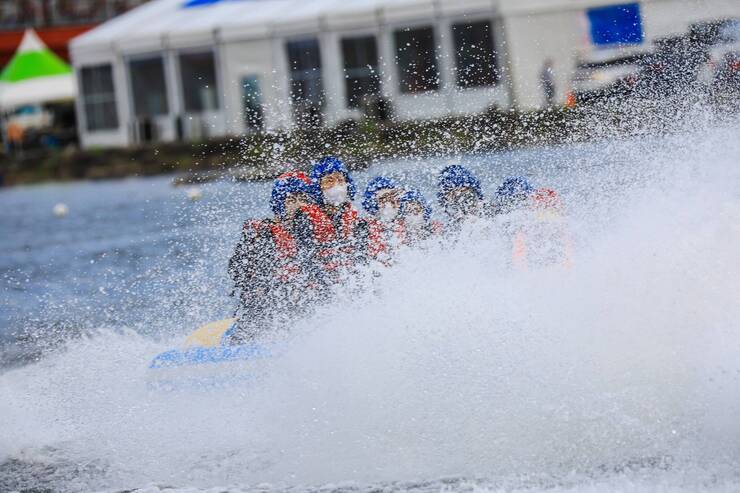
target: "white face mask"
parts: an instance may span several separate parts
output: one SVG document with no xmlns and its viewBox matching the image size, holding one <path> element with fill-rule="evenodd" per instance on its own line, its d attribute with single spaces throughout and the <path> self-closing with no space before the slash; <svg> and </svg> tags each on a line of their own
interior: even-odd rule
<svg viewBox="0 0 740 493">
<path fill-rule="evenodd" d="M 421 227 L 424 223 L 425 219 L 422 214 L 410 214 L 405 216 L 405 221 L 406 225 L 413 228 L 417 228 Z"/>
<path fill-rule="evenodd" d="M 336 185 L 322 192 L 325 201 L 330 205 L 337 206 L 347 202 L 348 197 L 346 185 Z"/>
<path fill-rule="evenodd" d="M 379 218 L 384 222 L 388 223 L 394 220 L 398 213 L 398 209 L 390 204 L 385 204 L 379 208 Z"/>
</svg>

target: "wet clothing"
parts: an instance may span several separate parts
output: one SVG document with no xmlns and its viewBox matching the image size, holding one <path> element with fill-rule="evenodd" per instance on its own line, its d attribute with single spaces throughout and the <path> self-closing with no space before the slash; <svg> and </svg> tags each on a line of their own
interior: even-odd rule
<svg viewBox="0 0 740 493">
<path fill-rule="evenodd" d="M 237 335 L 237 339 L 249 339 L 258 336 L 268 329 L 275 299 L 275 262 L 277 258 L 277 248 L 271 230 L 272 221 L 248 221 L 244 226 L 240 239 L 229 262 L 228 272 L 234 283 L 235 289 L 239 297 L 239 306 L 237 313 L 239 330 Z"/>
<path fill-rule="evenodd" d="M 351 271 L 358 265 L 366 263 L 368 259 L 368 248 L 370 232 L 368 219 L 361 218 L 358 212 L 350 202 L 346 202 L 337 208 L 325 206 L 322 209 L 331 222 L 334 238 L 332 255 L 336 263 L 336 271 Z"/>
<path fill-rule="evenodd" d="M 385 224 L 376 219 L 368 219 L 367 222 L 368 233 L 367 238 L 367 249 L 368 257 L 385 264 L 389 264 L 391 255 L 398 247 L 404 243 L 405 237 L 405 228 L 402 222 L 396 221 L 390 224 Z"/>
<path fill-rule="evenodd" d="M 334 259 L 326 250 L 333 238 L 333 227 L 317 205 L 302 206 L 291 221 L 250 221 L 246 223 L 241 238 L 229 263 L 229 271 L 240 297 L 237 337 L 242 340 L 257 337 L 269 330 L 275 329 L 276 325 L 289 323 L 290 319 L 303 315 L 311 308 L 316 298 L 324 294 L 330 282 L 327 273 Z"/>
<path fill-rule="evenodd" d="M 438 221 L 428 220 L 418 227 L 409 227 L 402 218 L 397 222 L 400 223 L 400 230 L 402 233 L 402 245 L 415 246 L 425 241 L 442 234 L 444 230 L 444 226 Z"/>
</svg>

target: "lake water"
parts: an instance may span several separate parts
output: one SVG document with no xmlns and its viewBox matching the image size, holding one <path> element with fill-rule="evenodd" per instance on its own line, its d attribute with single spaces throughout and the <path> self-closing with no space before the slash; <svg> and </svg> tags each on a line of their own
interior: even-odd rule
<svg viewBox="0 0 740 493">
<path fill-rule="evenodd" d="M 507 251 L 494 236 L 478 235 L 447 249 L 408 253 L 368 292 L 345 299 L 296 324 L 285 355 L 259 369 L 259 381 L 225 391 L 152 392 L 147 386 L 147 362 L 203 323 L 231 315 L 236 305 L 225 267 L 245 219 L 267 215 L 270 184 L 213 183 L 200 186 L 203 200 L 193 201 L 167 177 L 21 187 L 0 191 L 0 422 L 0 491 L 29 488 L 69 491 L 165 490 L 420 491 L 537 490 L 562 491 L 735 491 L 740 489 L 740 174 L 740 124 L 729 122 L 665 137 L 646 137 L 488 155 L 445 157 L 379 163 L 356 176 L 360 190 L 374 174 L 389 174 L 421 188 L 432 198 L 436 173 L 446 164 L 461 162 L 479 174 L 488 198 L 506 175 L 520 174 L 562 193 L 577 253 L 572 269 L 516 272 L 506 266 Z M 52 207 L 61 201 L 70 207 L 67 217 L 54 217 Z"/>
</svg>

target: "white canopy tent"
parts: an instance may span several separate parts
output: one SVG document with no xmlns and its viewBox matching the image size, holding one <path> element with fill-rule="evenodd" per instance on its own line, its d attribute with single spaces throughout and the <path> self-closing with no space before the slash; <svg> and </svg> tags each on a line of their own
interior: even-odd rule
<svg viewBox="0 0 740 493">
<path fill-rule="evenodd" d="M 48 77 L 47 78 L 30 80 L 21 84 L 11 84 L 0 86 L 0 109 L 5 110 L 10 110 L 24 105 L 44 103 L 54 101 L 71 100 L 75 98 L 76 94 L 76 85 L 73 74 L 60 76 Z"/>
<path fill-rule="evenodd" d="M 155 128 L 157 141 L 235 135 L 252 130 L 245 123 L 245 104 L 260 105 L 266 130 L 294 128 L 304 89 L 322 94 L 321 100 L 313 101 L 326 125 L 361 117 L 360 109 L 350 105 L 349 70 L 342 42 L 349 40 L 373 63 L 365 64 L 380 81 L 377 97 L 389 102 L 394 118 L 402 120 L 484 112 L 491 107 L 531 109 L 542 107 L 540 76 L 544 61 L 553 60 L 559 100 L 564 100 L 578 53 L 594 51 L 588 39 L 587 9 L 633 2 L 642 12 L 646 40 L 684 28 L 698 20 L 740 15 L 738 0 L 713 0 L 711 7 L 697 13 L 680 6 L 682 0 L 153 0 L 74 39 L 70 47 L 74 64 L 86 89 L 78 105 L 83 146 L 131 145 L 150 127 Z M 458 75 L 458 63 L 476 64 L 478 72 L 496 73 L 495 77 L 461 86 Z M 399 35 L 412 32 L 415 54 L 426 66 L 426 72 L 413 70 L 417 60 L 399 57 Z M 467 43 L 474 38 L 478 47 L 491 47 L 491 52 L 459 60 L 459 43 Z M 426 73 L 437 73 L 437 82 L 428 87 L 407 87 L 401 77 L 427 77 Z M 297 52 L 308 56 L 310 67 L 297 70 Z M 204 93 L 213 93 L 209 104 L 193 104 Z M 287 48 L 308 42 L 295 53 Z M 251 87 L 260 97 L 251 98 Z M 362 39 L 370 39 L 367 45 L 359 45 Z"/>
<path fill-rule="evenodd" d="M 430 0 L 222 0 L 214 4 L 186 7 L 188 0 L 155 0 L 74 39 L 71 44 L 74 53 L 114 50 L 120 52 L 140 51 L 147 48 L 158 49 L 168 46 L 179 46 L 213 38 L 215 32 L 223 39 L 237 39 L 260 38 L 275 34 L 312 32 L 322 26 L 339 27 L 362 27 L 382 16 L 385 20 L 423 18 L 435 12 L 468 11 L 472 9 L 492 10 L 501 2 L 494 0 L 457 0 L 453 2 L 442 2 Z"/>
</svg>

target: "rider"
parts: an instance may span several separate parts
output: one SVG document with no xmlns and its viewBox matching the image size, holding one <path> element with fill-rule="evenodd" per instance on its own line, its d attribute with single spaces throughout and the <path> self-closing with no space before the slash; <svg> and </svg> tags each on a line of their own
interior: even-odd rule
<svg viewBox="0 0 740 493">
<path fill-rule="evenodd" d="M 438 200 L 448 217 L 448 226 L 451 231 L 459 231 L 463 224 L 470 219 L 482 217 L 487 213 L 483 198 L 480 181 L 468 169 L 460 165 L 451 165 L 444 168 L 439 175 L 437 196 Z"/>
<path fill-rule="evenodd" d="M 553 189 L 541 188 L 534 191 L 531 196 L 528 205 L 533 215 L 533 219 L 526 225 L 527 243 L 522 245 L 519 258 L 515 258 L 515 262 L 519 267 L 557 265 L 568 266 L 572 265 L 573 252 L 571 237 L 567 225 L 564 207 L 561 199 Z"/>
<path fill-rule="evenodd" d="M 441 232 L 443 228 L 440 222 L 431 220 L 432 209 L 419 190 L 415 189 L 407 189 L 400 199 L 400 207 L 397 222 L 400 222 L 400 229 L 404 235 L 404 244 L 413 245 L 419 242 L 427 239 Z"/>
<path fill-rule="evenodd" d="M 364 191 L 363 206 L 371 217 L 368 221 L 368 254 L 373 258 L 386 262 L 393 248 L 403 241 L 403 232 L 400 224 L 397 220 L 400 208 L 400 199 L 403 191 L 394 180 L 383 176 L 379 176 L 371 180 Z"/>
<path fill-rule="evenodd" d="M 500 229 L 511 243 L 512 253 L 512 261 L 515 266 L 521 267 L 526 265 L 526 253 L 529 241 L 528 226 L 531 219 L 530 203 L 534 189 L 526 178 L 519 176 L 507 177 L 496 191 L 494 198 L 493 205 L 497 219 L 500 225 Z"/>
<path fill-rule="evenodd" d="M 315 222 L 311 213 L 318 209 L 318 191 L 309 178 L 302 172 L 288 172 L 275 179 L 270 203 L 275 217 L 271 219 L 246 221 L 241 238 L 229 263 L 229 272 L 240 294 L 238 330 L 234 335 L 234 340 L 242 341 L 259 336 L 271 327 L 277 313 L 295 313 L 299 303 L 307 299 L 302 295 L 308 287 L 321 287 L 323 279 L 317 256 L 320 245 Z"/>
<path fill-rule="evenodd" d="M 318 188 L 319 192 L 319 203 L 324 214 L 329 218 L 335 233 L 335 251 L 339 264 L 349 267 L 359 260 L 364 260 L 367 249 L 367 225 L 360 218 L 358 212 L 352 203 L 356 193 L 356 187 L 347 169 L 341 160 L 335 157 L 330 156 L 323 158 L 314 165 L 311 172 L 311 179 Z"/>
<path fill-rule="evenodd" d="M 526 178 L 518 176 L 506 178 L 496 191 L 493 204 L 495 209 L 496 214 L 506 214 L 526 208 L 528 205 L 528 201 L 534 190 L 534 189 Z"/>
</svg>

